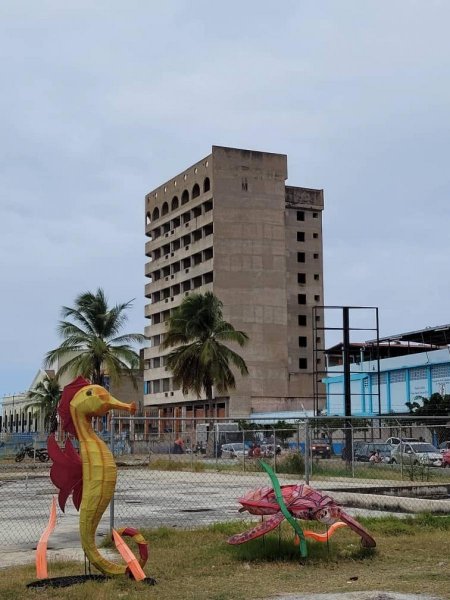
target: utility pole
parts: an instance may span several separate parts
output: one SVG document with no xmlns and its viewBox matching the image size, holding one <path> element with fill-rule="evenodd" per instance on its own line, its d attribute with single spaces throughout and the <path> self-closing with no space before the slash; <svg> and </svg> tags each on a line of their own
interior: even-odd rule
<svg viewBox="0 0 450 600">
<path fill-rule="evenodd" d="M 352 424 L 350 419 L 352 411 L 351 406 L 351 390 L 350 367 L 350 337 L 349 332 L 350 328 L 349 317 L 349 307 L 344 305 L 343 310 L 343 364 L 344 386 L 344 411 L 346 419 L 345 422 L 345 432 L 346 462 L 347 466 L 349 467 L 353 458 Z"/>
</svg>

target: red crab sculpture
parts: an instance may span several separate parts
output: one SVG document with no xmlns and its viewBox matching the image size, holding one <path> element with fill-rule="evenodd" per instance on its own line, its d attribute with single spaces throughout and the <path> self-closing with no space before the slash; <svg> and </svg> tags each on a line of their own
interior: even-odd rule
<svg viewBox="0 0 450 600">
<path fill-rule="evenodd" d="M 377 545 L 368 531 L 342 509 L 333 498 L 314 489 L 305 484 L 278 486 L 278 495 L 275 489 L 267 486 L 251 491 L 238 500 L 242 505 L 238 512 L 247 511 L 251 514 L 264 516 L 271 515 L 249 531 L 235 535 L 228 539 L 229 544 L 241 544 L 264 535 L 274 529 L 286 518 L 291 524 L 299 535 L 324 542 L 340 527 L 348 526 L 360 536 L 362 546 L 369 548 Z M 293 519 L 310 520 L 315 520 L 331 526 L 325 534 L 320 534 L 310 531 L 303 531 Z M 306 551 L 301 555 L 306 555 Z"/>
</svg>

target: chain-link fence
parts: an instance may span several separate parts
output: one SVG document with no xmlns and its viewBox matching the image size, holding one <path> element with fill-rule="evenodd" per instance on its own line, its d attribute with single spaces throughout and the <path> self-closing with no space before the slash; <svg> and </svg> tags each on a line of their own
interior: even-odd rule
<svg viewBox="0 0 450 600">
<path fill-rule="evenodd" d="M 272 466 L 282 484 L 305 482 L 331 496 L 355 514 L 415 513 L 422 512 L 450 514 L 450 421 L 447 417 L 426 419 L 402 418 L 314 418 L 275 424 L 260 420 L 256 423 L 228 419 L 215 421 L 129 417 L 112 417 L 108 431 L 96 432 L 113 450 L 119 469 L 115 494 L 110 509 L 101 522 L 100 532 L 106 534 L 111 526 L 129 525 L 147 528 L 162 526 L 188 527 L 240 518 L 238 498 L 254 488 L 271 485 L 260 463 L 261 459 Z M 56 491 L 49 479 L 49 464 L 36 461 L 28 457 L 17 465 L 12 454 L 0 462 L 0 540 L 3 545 L 30 545 L 37 541 L 47 522 L 51 497 Z M 59 514 L 59 527 L 64 535 L 77 539 L 78 515 L 69 501 L 65 515 Z"/>
</svg>

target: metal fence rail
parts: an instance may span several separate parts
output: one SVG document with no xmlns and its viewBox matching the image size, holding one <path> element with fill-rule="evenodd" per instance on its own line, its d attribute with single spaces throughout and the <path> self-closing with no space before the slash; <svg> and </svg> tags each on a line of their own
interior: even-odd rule
<svg viewBox="0 0 450 600">
<path fill-rule="evenodd" d="M 345 448 L 347 419 L 306 419 L 277 428 L 273 423 L 259 421 L 257 425 L 235 421 L 216 421 L 217 425 L 196 421 L 171 420 L 171 428 L 167 422 L 142 417 L 128 418 L 112 417 L 110 430 L 98 434 L 110 445 L 118 465 L 118 476 L 115 494 L 109 514 L 105 514 L 99 529 L 105 535 L 111 526 L 133 525 L 141 528 L 166 527 L 188 527 L 241 518 L 237 499 L 250 490 L 270 484 L 261 467 L 260 458 L 271 464 L 282 484 L 306 482 L 334 498 L 356 514 L 369 514 L 433 512 L 450 515 L 450 464 L 442 466 L 445 455 L 440 452 L 430 459 L 415 450 L 430 444 L 450 442 L 450 421 L 445 417 L 419 421 L 412 418 L 352 419 L 351 434 L 352 448 Z M 37 463 L 28 458 L 16 465 L 13 452 L 0 460 L 0 541 L 4 547 L 30 547 L 37 542 L 47 522 L 51 497 L 57 492 L 49 479 L 49 463 Z M 78 515 L 69 500 L 66 514 L 58 513 L 61 544 L 66 535 L 77 541 Z M 380 461 L 370 460 L 371 452 L 391 437 L 404 442 L 394 447 Z M 406 438 L 415 438 L 418 442 L 407 443 Z"/>
</svg>

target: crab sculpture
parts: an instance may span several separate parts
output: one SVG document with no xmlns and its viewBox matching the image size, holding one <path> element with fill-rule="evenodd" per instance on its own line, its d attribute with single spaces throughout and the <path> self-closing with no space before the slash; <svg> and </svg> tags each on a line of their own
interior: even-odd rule
<svg viewBox="0 0 450 600">
<path fill-rule="evenodd" d="M 228 543 L 236 545 L 261 537 L 274 529 L 285 519 L 291 524 L 296 533 L 296 543 L 299 543 L 301 556 L 307 556 L 306 537 L 325 543 L 337 529 L 347 526 L 360 536 L 362 546 L 367 548 L 376 547 L 376 542 L 366 529 L 342 509 L 340 505 L 331 497 L 305 484 L 287 485 L 280 486 L 277 477 L 268 465 L 261 460 L 261 464 L 271 478 L 273 487 L 266 486 L 249 492 L 238 500 L 242 506 L 238 512 L 248 511 L 250 514 L 263 516 L 262 522 L 253 528 L 243 533 L 237 534 L 228 539 Z M 297 520 L 315 520 L 330 526 L 325 534 L 321 534 L 311 531 L 303 531 Z"/>
</svg>

